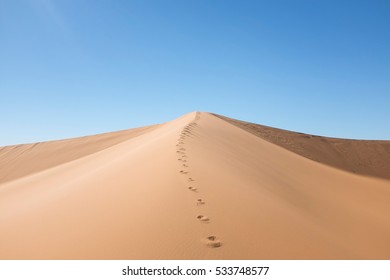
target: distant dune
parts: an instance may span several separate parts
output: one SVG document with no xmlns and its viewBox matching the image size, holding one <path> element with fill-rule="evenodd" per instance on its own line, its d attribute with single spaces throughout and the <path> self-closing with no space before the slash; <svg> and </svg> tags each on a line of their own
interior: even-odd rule
<svg viewBox="0 0 390 280">
<path fill-rule="evenodd" d="M 160 125 L 73 139 L 15 146 L 0 147 L 0 259 L 390 259 L 390 141 L 347 140 L 308 135 L 249 123 L 213 114 L 194 112 Z"/>
</svg>

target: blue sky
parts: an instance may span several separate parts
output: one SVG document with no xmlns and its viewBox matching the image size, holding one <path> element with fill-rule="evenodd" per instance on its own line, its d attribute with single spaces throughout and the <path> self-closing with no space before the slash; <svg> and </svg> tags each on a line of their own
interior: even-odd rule
<svg viewBox="0 0 390 280">
<path fill-rule="evenodd" d="M 240 119 L 286 129 L 328 136 L 363 139 L 390 139 L 390 1 L 345 1 L 235 0 L 115 0 L 0 0 L 0 11 L 0 145 L 7 145 L 73 137 L 136 127 L 168 121 L 192 111 L 209 111 Z"/>
</svg>

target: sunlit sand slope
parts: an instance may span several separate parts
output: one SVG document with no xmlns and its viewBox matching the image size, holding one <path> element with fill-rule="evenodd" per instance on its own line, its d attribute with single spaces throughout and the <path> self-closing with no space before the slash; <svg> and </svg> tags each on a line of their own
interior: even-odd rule
<svg viewBox="0 0 390 280">
<path fill-rule="evenodd" d="M 44 142 L 11 146 L 0 147 L 0 184 L 9 181 L 67 162 L 86 156 L 137 136 L 154 129 L 157 125 L 139 128 L 84 137 L 55 141 Z"/>
</svg>

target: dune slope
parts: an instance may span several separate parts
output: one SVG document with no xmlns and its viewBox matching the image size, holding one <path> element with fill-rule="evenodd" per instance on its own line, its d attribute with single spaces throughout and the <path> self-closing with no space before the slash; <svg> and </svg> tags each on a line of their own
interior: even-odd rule
<svg viewBox="0 0 390 280">
<path fill-rule="evenodd" d="M 142 134 L 153 129 L 158 126 L 149 126 L 140 128 L 89 136 L 70 139 L 29 144 L 25 144 L 10 146 L 0 147 L 0 184 L 9 181 L 64 163 L 74 160 L 99 151 Z"/>
<path fill-rule="evenodd" d="M 358 140 L 333 138 L 294 132 L 242 121 L 215 114 L 215 116 L 219 117 L 261 138 L 312 160 L 330 165 L 353 173 L 382 178 L 386 179 L 390 179 L 390 141 L 376 140 Z"/>
<path fill-rule="evenodd" d="M 220 118 L 208 113 L 190 113 L 180 118 L 145 131 L 127 139 L 81 155 L 78 150 L 85 146 L 69 146 L 71 151 L 79 156 L 37 169 L 0 184 L 0 259 L 390 259 L 390 181 L 358 175 L 313 161 L 267 141 Z M 37 152 L 30 162 L 43 160 Z M 12 158 L 12 151 L 7 155 Z"/>
</svg>

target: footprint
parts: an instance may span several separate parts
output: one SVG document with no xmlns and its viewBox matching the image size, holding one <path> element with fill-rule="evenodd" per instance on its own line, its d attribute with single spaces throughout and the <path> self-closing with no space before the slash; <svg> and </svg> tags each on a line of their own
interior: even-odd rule
<svg viewBox="0 0 390 280">
<path fill-rule="evenodd" d="M 181 170 L 180 173 L 185 174 L 189 173 L 183 170 Z"/>
<path fill-rule="evenodd" d="M 197 192 L 197 188 L 191 186 L 187 188 L 190 190 L 191 191 Z"/>
<path fill-rule="evenodd" d="M 188 181 L 193 182 L 191 181 L 196 181 L 190 177 L 189 179 L 188 177 Z"/>
<path fill-rule="evenodd" d="M 206 203 L 201 199 L 197 199 L 197 205 L 203 205 Z"/>
<path fill-rule="evenodd" d="M 206 239 L 206 244 L 208 247 L 215 248 L 221 247 L 222 245 L 221 241 L 215 236 L 208 236 Z"/>
<path fill-rule="evenodd" d="M 210 218 L 209 220 L 209 217 L 203 215 L 199 215 L 198 214 L 197 219 L 203 222 L 209 222 Z"/>
</svg>

